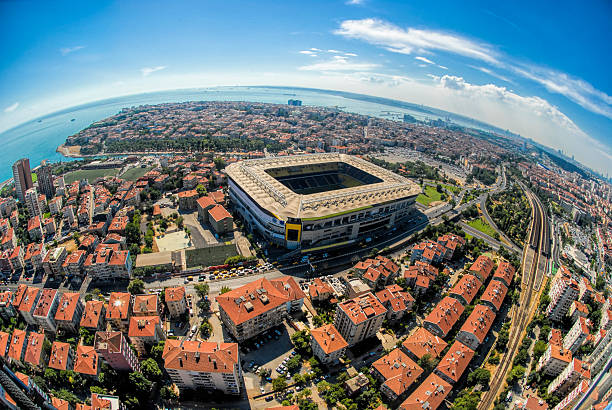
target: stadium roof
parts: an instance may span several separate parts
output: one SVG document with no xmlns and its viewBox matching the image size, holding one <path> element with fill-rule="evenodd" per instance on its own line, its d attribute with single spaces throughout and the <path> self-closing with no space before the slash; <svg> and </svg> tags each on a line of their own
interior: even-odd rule
<svg viewBox="0 0 612 410">
<path fill-rule="evenodd" d="M 421 191 L 419 186 L 406 178 L 384 169 L 358 157 L 336 153 L 302 155 L 273 157 L 240 161 L 229 165 L 225 169 L 228 176 L 259 205 L 280 219 L 289 217 L 306 219 L 327 217 L 386 202 L 418 195 Z M 283 167 L 301 166 L 333 162 L 344 162 L 382 180 L 382 182 L 340 189 L 328 192 L 303 195 L 296 193 L 268 174 L 266 170 Z"/>
</svg>

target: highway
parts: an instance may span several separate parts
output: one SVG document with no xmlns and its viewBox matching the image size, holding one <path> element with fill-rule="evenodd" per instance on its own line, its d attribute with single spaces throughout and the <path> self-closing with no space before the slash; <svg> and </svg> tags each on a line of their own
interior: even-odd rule
<svg viewBox="0 0 612 410">
<path fill-rule="evenodd" d="M 525 192 L 532 208 L 532 219 L 528 239 L 523 252 L 522 265 L 522 280 L 521 293 L 518 306 L 513 307 L 511 313 L 511 325 L 507 350 L 503 355 L 500 363 L 492 377 L 489 390 L 484 395 L 478 407 L 479 410 L 487 410 L 493 408 L 495 400 L 503 389 L 505 384 L 506 375 L 512 367 L 512 363 L 524 336 L 525 330 L 535 311 L 539 298 L 543 275 L 546 270 L 547 259 L 542 253 L 546 247 L 545 241 L 549 239 L 546 233 L 548 223 L 546 213 L 538 198 L 521 183 L 521 186 Z"/>
</svg>

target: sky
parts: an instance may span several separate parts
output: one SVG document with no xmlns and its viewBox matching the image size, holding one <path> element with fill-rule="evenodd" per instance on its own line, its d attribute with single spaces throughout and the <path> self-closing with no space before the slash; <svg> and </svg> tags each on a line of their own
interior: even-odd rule
<svg viewBox="0 0 612 410">
<path fill-rule="evenodd" d="M 0 132 L 37 117 L 75 105 L 111 97 L 158 90 L 229 85 L 265 85 L 310 87 L 355 92 L 422 104 L 468 116 L 514 132 L 559 150 L 596 170 L 612 176 L 612 32 L 612 3 L 608 1 L 529 1 L 495 2 L 342 0 L 338 1 L 149 1 L 43 2 L 7 0 L 0 3 Z"/>
</svg>

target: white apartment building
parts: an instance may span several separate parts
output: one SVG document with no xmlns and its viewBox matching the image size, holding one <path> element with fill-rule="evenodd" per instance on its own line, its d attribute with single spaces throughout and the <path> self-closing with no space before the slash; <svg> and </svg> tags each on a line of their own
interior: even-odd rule
<svg viewBox="0 0 612 410">
<path fill-rule="evenodd" d="M 566 335 L 563 340 L 563 349 L 569 349 L 574 355 L 590 334 L 590 321 L 583 317 L 579 317 L 574 323 L 571 329 Z"/>
<path fill-rule="evenodd" d="M 182 287 L 169 287 L 165 289 L 165 302 L 168 308 L 171 317 L 177 317 L 183 314 L 187 311 L 186 295 L 185 288 L 181 286 Z"/>
<path fill-rule="evenodd" d="M 342 302 L 337 305 L 336 314 L 334 322 L 335 327 L 345 339 L 350 347 L 365 339 L 375 336 L 382 324 L 386 315 L 387 310 L 372 293 L 367 293 L 356 298 Z"/>
<path fill-rule="evenodd" d="M 164 367 L 175 384 L 181 389 L 196 389 L 201 388 L 209 390 L 219 390 L 227 394 L 236 395 L 240 393 L 241 379 L 241 369 L 237 343 L 223 343 L 219 344 L 212 342 L 184 341 L 173 339 L 168 339 L 165 344 L 163 353 Z"/>
<path fill-rule="evenodd" d="M 41 294 L 33 314 L 33 316 L 39 325 L 49 332 L 56 333 L 57 329 L 57 324 L 55 320 L 55 316 L 59 305 L 60 293 L 55 289 L 45 288 L 41 290 Z"/>
<path fill-rule="evenodd" d="M 333 324 L 327 324 L 311 330 L 311 346 L 314 357 L 315 356 L 323 363 L 334 363 L 344 356 L 348 344 Z"/>
<path fill-rule="evenodd" d="M 579 293 L 578 283 L 572 278 L 568 270 L 562 266 L 560 270 L 562 272 L 555 280 L 549 291 L 550 303 L 547 308 L 546 312 L 550 319 L 554 321 L 561 321 L 568 311 L 573 301 L 578 299 Z"/>
</svg>

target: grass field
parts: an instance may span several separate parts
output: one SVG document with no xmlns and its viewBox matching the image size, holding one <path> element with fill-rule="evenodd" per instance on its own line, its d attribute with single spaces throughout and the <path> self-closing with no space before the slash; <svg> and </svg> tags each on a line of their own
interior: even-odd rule
<svg viewBox="0 0 612 410">
<path fill-rule="evenodd" d="M 491 237 L 494 237 L 495 233 L 495 230 L 482 218 L 478 218 L 466 223 L 473 228 L 478 230 Z"/>
<path fill-rule="evenodd" d="M 111 168 L 107 169 L 103 169 L 81 170 L 74 171 L 67 173 L 64 177 L 66 184 L 70 184 L 76 181 L 79 181 L 83 179 L 87 179 L 91 184 L 96 178 L 110 176 L 115 176 L 119 172 L 119 168 Z"/>
<path fill-rule="evenodd" d="M 459 193 L 461 190 L 461 188 L 457 186 L 448 184 L 441 184 L 442 186 L 451 192 L 455 194 Z"/>
<path fill-rule="evenodd" d="M 146 167 L 144 168 L 138 167 L 134 168 L 131 168 L 122 175 L 121 178 L 128 181 L 135 181 L 142 176 L 152 169 L 152 167 Z"/>
<path fill-rule="evenodd" d="M 428 206 L 433 202 L 441 200 L 441 193 L 437 192 L 436 188 L 428 185 L 425 185 L 424 192 L 417 196 L 416 201 L 426 206 Z"/>
<path fill-rule="evenodd" d="M 238 255 L 235 244 L 228 244 L 216 245 L 208 247 L 196 249 L 189 249 L 185 250 L 186 262 L 188 268 L 191 268 L 199 266 L 211 266 L 223 264 L 228 257 L 234 256 Z"/>
</svg>

